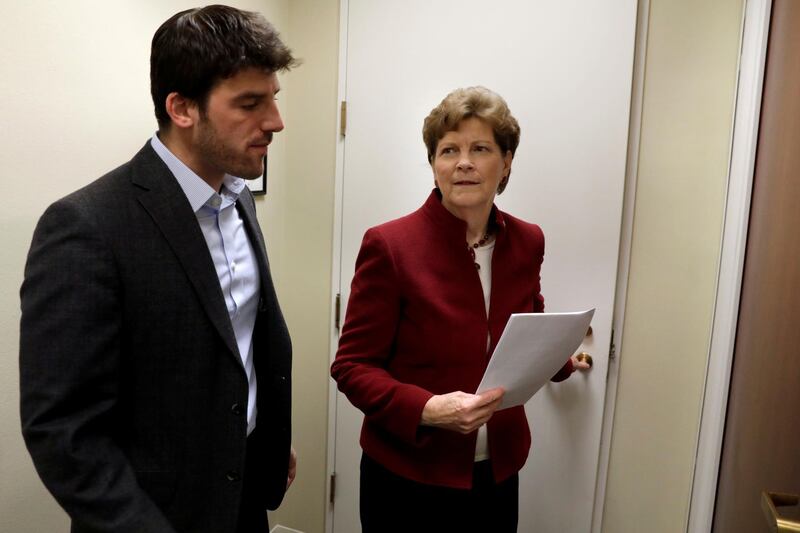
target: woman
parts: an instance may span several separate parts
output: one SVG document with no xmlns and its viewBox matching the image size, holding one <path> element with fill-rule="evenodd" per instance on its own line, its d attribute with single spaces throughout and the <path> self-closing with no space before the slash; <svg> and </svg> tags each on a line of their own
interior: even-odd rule
<svg viewBox="0 0 800 533">
<path fill-rule="evenodd" d="M 499 211 L 493 199 L 506 188 L 519 138 L 519 126 L 501 97 L 485 88 L 474 87 L 452 91 L 424 120 L 423 135 L 436 187 L 420 210 L 366 231 L 358 258 L 339 349 L 331 370 L 340 390 L 365 414 L 361 437 L 361 517 L 363 532 L 420 531 L 516 531 L 518 511 L 518 472 L 526 461 L 530 445 L 530 434 L 523 406 L 496 411 L 504 394 L 501 388 L 474 395 L 494 348 L 512 312 L 543 312 L 539 278 L 545 243 L 540 228 Z M 552 380 L 566 379 L 576 368 L 589 368 L 572 357 Z"/>
</svg>

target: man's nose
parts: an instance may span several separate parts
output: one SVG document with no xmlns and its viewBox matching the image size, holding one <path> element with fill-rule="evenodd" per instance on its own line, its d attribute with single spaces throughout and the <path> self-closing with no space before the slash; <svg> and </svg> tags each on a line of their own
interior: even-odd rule
<svg viewBox="0 0 800 533">
<path fill-rule="evenodd" d="M 274 132 L 279 132 L 283 130 L 285 126 L 281 115 L 277 105 L 273 105 L 268 111 L 262 123 L 261 128 L 263 131 Z"/>
</svg>

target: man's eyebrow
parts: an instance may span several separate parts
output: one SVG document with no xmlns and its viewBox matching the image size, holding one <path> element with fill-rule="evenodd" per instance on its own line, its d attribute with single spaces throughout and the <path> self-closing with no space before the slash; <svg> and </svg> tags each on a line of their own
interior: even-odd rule
<svg viewBox="0 0 800 533">
<path fill-rule="evenodd" d="M 267 93 L 251 91 L 247 91 L 239 94 L 234 97 L 235 101 L 252 99 L 259 100 L 263 99 L 267 97 Z"/>
</svg>

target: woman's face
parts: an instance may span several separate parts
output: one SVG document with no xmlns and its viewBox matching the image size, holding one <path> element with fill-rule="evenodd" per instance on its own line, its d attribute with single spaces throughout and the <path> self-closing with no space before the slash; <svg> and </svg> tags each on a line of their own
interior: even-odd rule
<svg viewBox="0 0 800 533">
<path fill-rule="evenodd" d="M 495 141 L 493 131 L 490 125 L 478 118 L 470 117 L 460 122 L 457 130 L 448 132 L 438 142 L 432 165 L 435 182 L 442 194 L 442 204 L 452 213 L 462 219 L 471 211 L 488 214 L 495 197 L 500 181 L 510 173 L 512 157 L 510 150 L 504 154 Z"/>
</svg>

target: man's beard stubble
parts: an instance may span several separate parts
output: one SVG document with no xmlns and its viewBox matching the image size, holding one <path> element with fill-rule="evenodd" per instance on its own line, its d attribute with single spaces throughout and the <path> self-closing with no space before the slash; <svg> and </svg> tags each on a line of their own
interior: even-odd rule
<svg viewBox="0 0 800 533">
<path fill-rule="evenodd" d="M 264 159 L 260 160 L 257 167 L 247 158 L 225 144 L 217 134 L 215 126 L 204 116 L 200 123 L 201 127 L 198 142 L 198 149 L 204 159 L 211 165 L 226 174 L 237 177 L 250 180 L 259 178 L 263 173 Z M 271 141 L 272 132 L 268 132 L 265 141 Z"/>
</svg>

